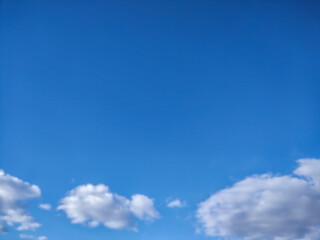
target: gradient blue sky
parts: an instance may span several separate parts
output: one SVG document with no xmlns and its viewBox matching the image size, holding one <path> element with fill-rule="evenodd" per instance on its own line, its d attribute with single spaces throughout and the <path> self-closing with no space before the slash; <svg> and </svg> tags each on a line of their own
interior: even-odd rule
<svg viewBox="0 0 320 240">
<path fill-rule="evenodd" d="M 1 6 L 1 121 L 0 168 L 12 175 L 39 186 L 42 191 L 41 199 L 28 202 L 29 211 L 42 225 L 36 234 L 45 235 L 50 239 L 138 240 L 208 239 L 202 234 L 196 234 L 194 213 L 198 204 L 215 192 L 249 175 L 269 172 L 288 174 L 296 167 L 295 161 L 302 157 L 320 157 L 320 67 L 320 2 L 311 0 L 265 1 L 177 1 L 37 0 L 2 0 Z M 51 203 L 55 209 L 60 199 L 76 185 L 105 183 L 114 191 L 124 196 L 141 193 L 155 199 L 155 206 L 162 217 L 152 223 L 139 222 L 139 232 L 111 230 L 103 227 L 91 228 L 71 224 L 63 212 L 45 211 L 36 208 L 39 202 Z M 178 198 L 187 202 L 187 207 L 180 209 L 167 209 L 166 198 Z M 19 232 L 11 229 L 4 239 L 17 240 Z"/>
</svg>

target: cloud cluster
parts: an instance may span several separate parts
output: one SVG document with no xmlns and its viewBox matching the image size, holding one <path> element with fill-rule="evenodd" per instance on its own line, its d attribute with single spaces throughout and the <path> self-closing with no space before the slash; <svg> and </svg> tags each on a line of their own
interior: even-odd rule
<svg viewBox="0 0 320 240">
<path fill-rule="evenodd" d="M 36 185 L 32 185 L 17 178 L 5 173 L 4 171 L 0 170 L 0 230 L 5 232 L 5 225 L 12 226 L 17 226 L 17 230 L 31 230 L 39 227 L 41 225 L 35 221 L 34 218 L 27 213 L 22 204 L 26 200 L 39 197 L 41 194 L 40 188 Z"/>
<path fill-rule="evenodd" d="M 98 185 L 86 184 L 88 185 L 81 185 L 70 191 L 66 197 L 61 200 L 61 204 L 58 206 L 58 210 L 64 210 L 73 223 L 87 224 L 92 227 L 95 227 L 102 224 L 106 227 L 113 229 L 136 229 L 136 225 L 133 220 L 133 217 L 143 220 L 151 221 L 159 217 L 159 214 L 154 207 L 153 200 L 144 195 L 138 194 L 132 195 L 131 200 L 110 191 L 108 187 L 102 184 Z"/>
<path fill-rule="evenodd" d="M 298 161 L 299 166 L 294 172 L 295 175 L 277 176 L 269 174 L 252 176 L 234 184 L 232 187 L 225 189 L 213 195 L 208 199 L 200 204 L 197 212 L 197 216 L 201 230 L 210 236 L 251 240 L 255 239 L 264 240 L 312 240 L 319 239 L 320 235 L 320 160 L 314 159 L 303 159 Z"/>
</svg>

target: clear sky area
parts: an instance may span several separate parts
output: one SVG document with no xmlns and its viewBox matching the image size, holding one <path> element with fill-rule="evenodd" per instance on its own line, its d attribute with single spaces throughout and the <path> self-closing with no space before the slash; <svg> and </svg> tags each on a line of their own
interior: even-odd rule
<svg viewBox="0 0 320 240">
<path fill-rule="evenodd" d="M 223 0 L 136 0 L 1 0 L 0 5 L 1 47 L 0 78 L 0 239 L 11 240 L 27 239 L 44 240 L 196 240 L 214 239 L 269 240 L 318 240 L 320 229 L 320 106 L 320 2 L 315 0 L 260 0 L 252 1 Z"/>
</svg>

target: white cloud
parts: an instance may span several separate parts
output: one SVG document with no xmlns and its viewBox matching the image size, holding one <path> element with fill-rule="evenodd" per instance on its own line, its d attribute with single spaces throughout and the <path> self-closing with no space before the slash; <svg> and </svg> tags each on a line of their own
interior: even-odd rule
<svg viewBox="0 0 320 240">
<path fill-rule="evenodd" d="M 167 205 L 167 207 L 172 208 L 180 208 L 185 207 L 185 203 L 182 202 L 178 199 L 174 199 L 176 200 L 169 201 Z"/>
<path fill-rule="evenodd" d="M 39 204 L 39 208 L 40 208 L 44 210 L 50 211 L 52 207 L 50 204 Z"/>
<path fill-rule="evenodd" d="M 297 161 L 300 165 L 300 167 L 295 170 L 294 173 L 295 174 L 299 176 L 303 176 L 307 178 L 309 182 L 313 184 L 315 188 L 320 191 L 320 160 L 318 159 L 302 159 Z"/>
<path fill-rule="evenodd" d="M 197 216 L 201 229 L 206 235 L 226 238 L 233 237 L 238 239 L 281 240 L 312 240 L 319 239 L 320 235 L 320 160 L 314 159 L 304 159 L 297 161 L 300 165 L 294 172 L 295 176 L 288 175 L 284 176 L 276 176 L 269 174 L 251 176 L 213 195 L 208 199 L 200 204 L 197 212 Z"/>
<path fill-rule="evenodd" d="M 159 213 L 155 210 L 153 200 L 144 195 L 138 194 L 136 194 L 131 197 L 130 206 L 130 211 L 137 217 L 142 220 L 146 220 L 151 221 L 154 219 L 159 218 Z"/>
<path fill-rule="evenodd" d="M 6 233 L 6 229 L 0 222 L 0 234 L 5 233 Z"/>
<path fill-rule="evenodd" d="M 23 201 L 34 198 L 39 197 L 41 194 L 40 188 L 36 185 L 32 185 L 8 174 L 5 174 L 4 171 L 0 170 L 0 224 L 4 230 L 4 225 L 12 226 L 16 226 L 17 230 L 31 230 L 39 227 L 41 225 L 35 221 L 33 217 L 28 214 L 22 205 Z"/>
<path fill-rule="evenodd" d="M 84 224 L 86 223 L 91 227 L 95 227 L 102 224 L 106 227 L 113 229 L 135 229 L 136 224 L 132 220 L 133 216 L 143 220 L 151 221 L 159 217 L 159 213 L 154 208 L 153 200 L 143 195 L 137 194 L 132 196 L 131 200 L 117 194 L 111 192 L 108 187 L 102 184 L 98 185 L 86 184 L 88 185 L 81 185 L 71 190 L 67 196 L 61 200 L 60 206 L 58 206 L 58 210 L 64 210 L 73 223 L 80 223 Z"/>
<path fill-rule="evenodd" d="M 21 234 L 18 236 L 22 239 L 34 239 L 34 236 L 31 235 Z"/>
<path fill-rule="evenodd" d="M 42 240 L 46 240 L 49 239 L 45 236 L 43 236 L 35 237 L 31 235 L 21 234 L 18 236 L 22 239 L 33 239 Z"/>
<path fill-rule="evenodd" d="M 36 239 L 38 240 L 45 240 L 49 239 L 45 236 L 41 236 Z"/>
</svg>

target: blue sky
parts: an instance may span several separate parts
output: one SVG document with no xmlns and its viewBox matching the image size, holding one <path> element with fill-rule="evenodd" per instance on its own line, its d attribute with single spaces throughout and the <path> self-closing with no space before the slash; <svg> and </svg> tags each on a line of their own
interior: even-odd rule
<svg viewBox="0 0 320 240">
<path fill-rule="evenodd" d="M 42 226 L 31 234 L 60 240 L 75 239 L 151 240 L 166 239 L 209 239 L 204 233 L 195 233 L 198 223 L 195 214 L 199 204 L 218 191 L 254 174 L 272 173 L 286 175 L 291 174 L 298 165 L 295 160 L 303 158 L 316 158 L 320 156 L 320 106 L 320 67 L 320 4 L 316 1 L 188 1 L 118 1 L 96 0 L 88 1 L 54 0 L 2 0 L 1 6 L 1 117 L 0 168 L 9 174 L 41 188 L 41 196 L 26 202 L 25 208 Z M 151 222 L 136 219 L 139 231 L 116 230 L 101 226 L 94 228 L 72 223 L 63 211 L 56 211 L 60 201 L 75 187 L 88 183 L 106 185 L 114 192 L 127 198 L 135 194 L 143 194 L 154 200 L 154 207 L 162 217 Z M 179 199 L 187 203 L 183 208 L 167 208 L 168 199 Z M 10 226 L 4 239 L 17 240 L 21 232 Z M 47 212 L 37 207 L 41 203 L 50 203 L 53 209 Z"/>
</svg>

